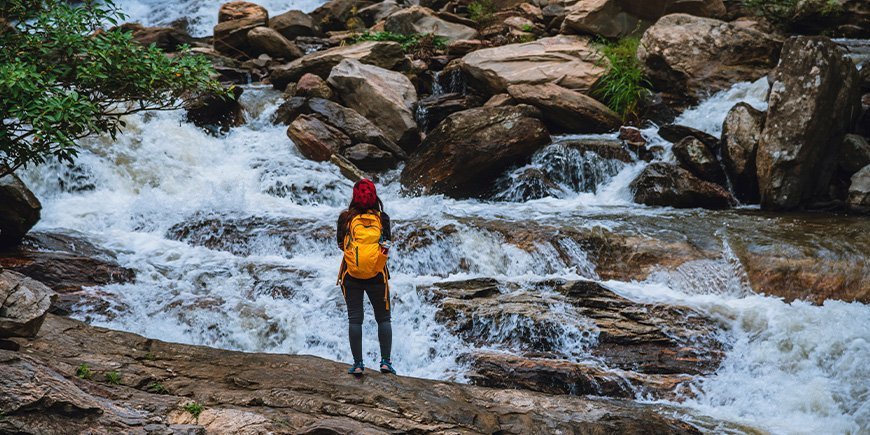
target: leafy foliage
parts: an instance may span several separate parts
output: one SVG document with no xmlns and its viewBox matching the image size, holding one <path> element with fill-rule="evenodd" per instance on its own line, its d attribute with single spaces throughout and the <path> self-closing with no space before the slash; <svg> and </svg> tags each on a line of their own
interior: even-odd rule
<svg viewBox="0 0 870 435">
<path fill-rule="evenodd" d="M 827 16 L 837 14 L 842 12 L 842 5 L 836 0 L 743 0 L 742 2 L 745 7 L 757 15 L 762 16 L 771 22 L 780 26 L 787 27 L 794 21 L 801 17 L 816 16 Z"/>
<path fill-rule="evenodd" d="M 93 378 L 93 373 L 88 365 L 84 363 L 77 367 L 76 376 L 81 379 L 85 379 L 89 380 Z"/>
<path fill-rule="evenodd" d="M 430 51 L 443 50 L 447 48 L 447 39 L 443 37 L 432 34 L 414 34 L 406 35 L 386 31 L 372 32 L 367 31 L 352 38 L 350 43 L 356 43 L 366 41 L 390 41 L 399 43 L 405 53 L 417 54 L 422 51 Z"/>
<path fill-rule="evenodd" d="M 635 56 L 640 42 L 639 38 L 629 37 L 614 43 L 610 42 L 603 42 L 598 45 L 604 58 L 609 64 L 606 72 L 593 91 L 593 95 L 605 101 L 609 108 L 622 115 L 623 119 L 636 116 L 639 102 L 650 93 L 648 89 L 650 84 L 644 74 L 640 63 Z"/>
<path fill-rule="evenodd" d="M 153 382 L 146 387 L 146 390 L 151 393 L 158 394 L 169 394 L 169 391 L 162 383 L 158 382 Z"/>
<path fill-rule="evenodd" d="M 117 29 L 103 30 L 105 24 L 116 26 L 124 17 L 110 0 L 91 0 L 75 4 L 62 0 L 4 0 L 0 5 L 0 15 L 12 24 L 0 28 L 0 103 L 0 168 L 0 177 L 31 164 L 40 164 L 52 159 L 71 163 L 77 154 L 76 140 L 93 134 L 108 133 L 113 139 L 124 126 L 123 116 L 142 111 L 174 109 L 188 97 L 201 93 L 226 93 L 219 83 L 209 77 L 215 71 L 204 57 L 191 55 L 187 46 L 171 58 L 153 45 L 146 47 L 136 42 L 130 33 Z"/>
<path fill-rule="evenodd" d="M 192 415 L 197 420 L 204 409 L 203 405 L 196 402 L 189 402 L 183 406 L 183 409 Z"/>
<path fill-rule="evenodd" d="M 115 371 L 111 371 L 104 374 L 107 382 L 110 384 L 115 385 L 119 385 L 121 380 L 121 376 L 119 372 Z"/>
<path fill-rule="evenodd" d="M 497 9 L 492 0 L 476 0 L 467 5 L 468 17 L 477 24 L 479 30 L 487 27 L 493 24 L 495 20 L 495 15 Z"/>
</svg>

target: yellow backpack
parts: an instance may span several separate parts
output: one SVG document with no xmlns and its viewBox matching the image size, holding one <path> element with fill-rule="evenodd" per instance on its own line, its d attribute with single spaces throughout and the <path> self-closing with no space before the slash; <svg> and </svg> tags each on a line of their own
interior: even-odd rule
<svg viewBox="0 0 870 435">
<path fill-rule="evenodd" d="M 383 272 L 386 281 L 386 264 L 388 256 L 382 250 L 380 244 L 382 233 L 382 226 L 379 214 L 369 213 L 363 213 L 352 218 L 348 226 L 348 230 L 344 240 L 344 258 L 345 272 L 356 279 L 370 279 Z"/>
</svg>

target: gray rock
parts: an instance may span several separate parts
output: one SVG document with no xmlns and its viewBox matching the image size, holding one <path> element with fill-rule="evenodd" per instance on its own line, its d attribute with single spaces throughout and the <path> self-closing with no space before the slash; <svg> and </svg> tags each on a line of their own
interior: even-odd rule
<svg viewBox="0 0 870 435">
<path fill-rule="evenodd" d="M 736 196 L 740 201 L 748 203 L 756 203 L 759 199 L 756 166 L 756 155 L 765 121 L 765 113 L 757 110 L 745 103 L 738 103 L 728 113 L 723 123 L 721 146 L 722 161 L 734 188 Z"/>
<path fill-rule="evenodd" d="M 8 271 L 0 271 L 0 312 L 0 338 L 21 337 L 31 337 L 36 336 L 50 307 L 57 297 L 55 292 L 43 284 L 16 272 Z"/>
<path fill-rule="evenodd" d="M 712 150 L 704 143 L 692 136 L 688 136 L 673 145 L 672 151 L 682 166 L 703 180 L 715 183 L 721 185 L 725 185 L 725 174 Z"/>
<path fill-rule="evenodd" d="M 247 36 L 251 55 L 255 55 L 266 54 L 273 58 L 291 60 L 302 57 L 304 54 L 301 49 L 282 35 L 277 31 L 268 27 L 256 27 L 248 32 Z"/>
<path fill-rule="evenodd" d="M 313 36 L 320 32 L 311 16 L 299 10 L 291 10 L 269 19 L 269 27 L 275 30 L 287 39 L 292 40 L 300 36 Z"/>
<path fill-rule="evenodd" d="M 853 175 L 851 179 L 851 183 L 848 191 L 847 206 L 851 211 L 861 213 L 870 214 L 870 164 Z"/>
</svg>

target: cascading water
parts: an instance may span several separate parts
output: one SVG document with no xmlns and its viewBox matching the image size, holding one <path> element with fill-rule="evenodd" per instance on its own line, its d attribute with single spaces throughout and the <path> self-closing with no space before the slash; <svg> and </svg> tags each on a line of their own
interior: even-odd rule
<svg viewBox="0 0 870 435">
<path fill-rule="evenodd" d="M 600 279 L 584 248 L 569 238 L 537 241 L 525 249 L 505 242 L 504 235 L 473 222 L 544 223 L 558 228 L 599 227 L 619 232 L 668 234 L 719 248 L 722 259 L 690 262 L 674 270 L 657 272 L 641 282 L 605 281 L 617 293 L 634 301 L 687 305 L 715 317 L 724 325 L 721 340 L 730 346 L 720 370 L 694 384 L 696 392 L 681 405 L 709 415 L 781 433 L 859 433 L 870 428 L 870 306 L 831 301 L 819 306 L 757 295 L 746 285 L 745 272 L 730 248 L 730 235 L 741 227 L 781 226 L 778 220 L 736 214 L 649 208 L 632 203 L 628 185 L 646 163 L 607 163 L 556 144 L 542 150 L 529 166 L 505 175 L 505 193 L 525 186 L 521 175 L 531 170 L 546 174 L 553 183 L 529 188 L 537 194 L 526 196 L 501 195 L 502 201 L 454 200 L 438 196 L 407 197 L 401 194 L 396 171 L 383 175 L 378 182 L 381 195 L 396 227 L 397 243 L 391 258 L 395 365 L 404 375 L 463 381 L 467 369 L 461 357 L 477 349 L 437 321 L 437 308 L 420 289 L 441 281 L 487 276 L 518 285 L 509 292 L 533 292 L 546 306 L 544 322 L 554 326 L 536 340 L 547 350 L 578 362 L 588 357 L 585 350 L 596 335 L 583 317 L 557 295 L 539 293 L 533 283 L 545 279 Z M 285 134 L 285 127 L 270 124 L 280 95 L 264 87 L 248 87 L 243 96 L 249 122 L 222 137 L 214 137 L 183 121 L 180 111 L 130 117 L 127 129 L 114 143 L 105 137 L 86 141 L 76 167 L 46 166 L 22 174 L 45 206 L 37 231 L 78 231 L 90 240 L 117 253 L 119 263 L 137 271 L 135 283 L 110 285 L 98 290 L 110 307 L 78 306 L 75 316 L 102 325 L 165 340 L 252 351 L 311 354 L 348 362 L 344 303 L 335 281 L 340 255 L 333 236 L 335 217 L 346 204 L 351 186 L 332 165 L 303 159 Z M 767 82 L 741 83 L 683 114 L 677 122 L 718 135 L 726 111 L 739 100 L 763 109 Z M 492 351 L 517 352 L 516 332 L 531 329 L 521 314 L 507 314 L 498 322 L 474 324 Z M 364 348 L 367 362 L 378 359 L 371 309 L 367 308 Z M 650 129 L 644 132 L 654 145 L 668 146 Z M 721 229 L 701 234 L 711 225 Z"/>
</svg>

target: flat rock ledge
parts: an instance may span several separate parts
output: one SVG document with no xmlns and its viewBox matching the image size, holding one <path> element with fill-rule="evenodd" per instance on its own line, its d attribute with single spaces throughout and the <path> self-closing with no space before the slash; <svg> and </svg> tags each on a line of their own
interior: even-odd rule
<svg viewBox="0 0 870 435">
<path fill-rule="evenodd" d="M 0 433 L 137 433 L 172 434 L 227 433 L 244 434 L 267 433 L 323 434 L 442 433 L 456 434 L 489 433 L 698 433 L 724 423 L 699 417 L 701 427 L 672 416 L 675 409 L 615 400 L 551 395 L 519 390 L 504 390 L 372 373 L 358 379 L 345 374 L 345 365 L 314 357 L 235 352 L 199 346 L 167 343 L 128 333 L 94 327 L 69 318 L 49 315 L 37 339 L 17 339 L 21 352 L 0 351 L 0 405 L 5 413 L 0 416 Z M 194 402 L 204 406 L 197 419 L 184 407 Z M 76 378 L 76 371 L 86 363 L 90 372 L 89 379 Z M 119 384 L 112 384 L 106 374 L 113 371 L 119 374 Z"/>
</svg>

